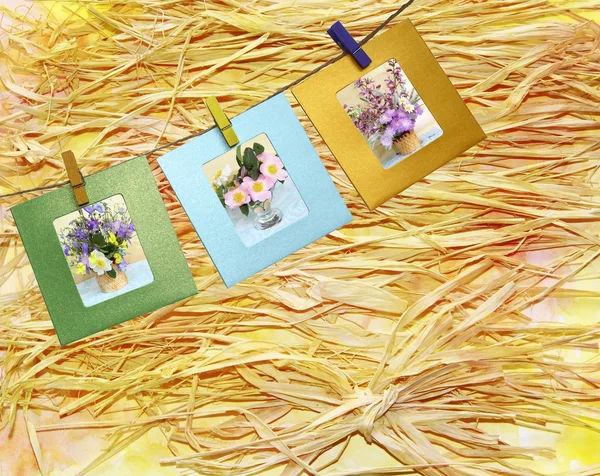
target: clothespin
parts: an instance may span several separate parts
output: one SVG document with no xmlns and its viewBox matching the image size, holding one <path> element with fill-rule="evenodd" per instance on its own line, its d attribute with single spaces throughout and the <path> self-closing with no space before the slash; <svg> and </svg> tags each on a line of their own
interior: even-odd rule
<svg viewBox="0 0 600 476">
<path fill-rule="evenodd" d="M 229 119 L 214 96 L 211 96 L 204 101 L 211 114 L 216 124 L 222 133 L 228 145 L 232 147 L 237 144 L 239 140 L 235 132 Z"/>
<path fill-rule="evenodd" d="M 366 68 L 371 63 L 371 59 L 355 40 L 342 24 L 341 22 L 337 21 L 327 30 L 328 34 L 343 51 L 352 55 L 355 60 L 362 68 Z"/>
<path fill-rule="evenodd" d="M 77 203 L 80 206 L 88 204 L 89 200 L 86 191 L 84 187 L 85 183 L 84 179 L 77 165 L 75 157 L 72 151 L 68 150 L 62 153 L 62 157 L 66 168 L 69 180 L 72 186 Z"/>
</svg>

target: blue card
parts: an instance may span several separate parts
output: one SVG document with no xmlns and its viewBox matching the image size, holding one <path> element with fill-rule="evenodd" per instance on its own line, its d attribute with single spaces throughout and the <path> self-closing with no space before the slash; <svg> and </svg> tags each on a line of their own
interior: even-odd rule
<svg viewBox="0 0 600 476">
<path fill-rule="evenodd" d="M 284 94 L 280 94 L 233 118 L 231 122 L 240 144 L 229 148 L 219 128 L 214 128 L 159 159 L 160 165 L 226 285 L 230 287 L 351 221 L 352 217 Z"/>
</svg>

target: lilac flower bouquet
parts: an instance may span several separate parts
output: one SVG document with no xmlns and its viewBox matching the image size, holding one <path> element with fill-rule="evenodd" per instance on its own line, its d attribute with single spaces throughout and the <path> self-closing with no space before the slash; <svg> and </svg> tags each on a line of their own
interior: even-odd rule
<svg viewBox="0 0 600 476">
<path fill-rule="evenodd" d="M 79 215 L 60 231 L 59 238 L 65 255 L 70 265 L 76 269 L 76 273 L 82 275 L 95 273 L 102 290 L 106 292 L 102 285 L 108 280 L 116 280 L 121 277 L 119 281 L 127 284 L 125 272 L 127 265 L 125 257 L 129 245 L 136 232 L 134 225 L 124 206 L 116 204 L 112 207 L 105 202 L 99 202 L 79 210 Z"/>
<path fill-rule="evenodd" d="M 372 149 L 379 143 L 388 150 L 393 149 L 405 155 L 418 147 L 420 143 L 414 132 L 416 120 L 423 112 L 422 100 L 414 88 L 408 87 L 400 66 L 396 60 L 392 59 L 387 62 L 386 77 L 383 85 L 370 78 L 360 78 L 353 85 L 357 89 L 361 105 L 343 105 L 346 111 L 359 131 L 363 134 Z"/>
</svg>

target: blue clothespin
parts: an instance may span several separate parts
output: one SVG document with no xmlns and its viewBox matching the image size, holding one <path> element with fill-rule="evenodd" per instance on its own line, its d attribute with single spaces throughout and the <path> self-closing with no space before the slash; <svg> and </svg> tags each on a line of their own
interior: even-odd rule
<svg viewBox="0 0 600 476">
<path fill-rule="evenodd" d="M 369 57 L 342 24 L 338 20 L 326 31 L 329 35 L 341 49 L 347 53 L 351 54 L 356 61 L 362 68 L 366 68 L 371 63 L 371 59 Z"/>
</svg>

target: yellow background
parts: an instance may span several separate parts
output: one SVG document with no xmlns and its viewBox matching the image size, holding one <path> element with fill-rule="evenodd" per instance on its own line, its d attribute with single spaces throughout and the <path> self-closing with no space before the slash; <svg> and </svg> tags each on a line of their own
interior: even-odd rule
<svg viewBox="0 0 600 476">
<path fill-rule="evenodd" d="M 522 463 L 544 473 L 569 472 L 585 465 L 600 463 L 600 437 L 596 431 L 574 428 L 556 428 L 556 434 L 506 425 L 497 425 L 496 430 L 507 443 L 536 444 L 556 449 L 556 458 Z M 110 444 L 104 428 L 87 429 L 38 433 L 49 475 L 75 474 Z M 173 456 L 165 444 L 165 428 L 154 428 L 98 466 L 92 473 L 111 475 L 180 474 L 178 470 L 160 465 L 159 460 Z M 541 320 L 565 319 L 567 324 L 579 324 L 594 325 L 600 318 L 600 312 L 595 295 L 600 289 L 600 270 L 596 264 L 586 280 L 578 283 L 578 289 L 587 289 L 591 296 L 566 299 L 550 297 L 535 305 L 532 314 Z M 12 432 L 0 429 L 0 474 L 28 475 L 38 473 L 32 440 L 27 431 L 21 411 Z M 352 438 L 347 449 L 336 466 L 341 473 L 346 469 L 376 462 L 382 466 L 394 464 L 391 456 L 375 446 L 366 444 L 361 435 Z M 88 412 L 82 412 L 60 418 L 54 413 L 35 409 L 29 411 L 28 417 L 38 427 L 53 424 L 73 424 L 93 420 Z M 3 176 L 23 188 L 38 185 L 47 177 L 56 177 L 57 162 L 46 167 L 35 168 L 27 175 Z M 17 273 L 0 285 L 3 299 L 8 300 L 12 294 L 24 289 L 37 289 L 25 273 Z M 97 136 L 95 132 L 81 131 L 66 145 L 75 151 L 77 156 L 86 152 Z M 124 400 L 118 403 L 106 419 L 133 419 L 138 415 L 128 401 Z M 53 14 L 66 19 L 75 8 L 83 18 L 90 16 L 79 4 L 64 3 L 61 7 L 51 3 Z M 367 237 L 393 235 L 396 231 L 374 226 L 351 230 L 346 233 Z M 323 54 L 312 52 L 297 69 L 306 72 L 318 62 L 330 58 L 333 49 Z M 228 73 L 237 80 L 241 77 L 265 74 L 266 70 L 252 69 L 232 71 Z M 271 77 L 265 80 L 264 89 L 273 90 L 287 82 L 286 78 Z M 584 362 L 589 360 L 593 351 L 583 352 L 573 349 L 566 357 Z M 248 26 L 248 30 L 261 32 L 269 28 L 269 23 L 258 15 L 253 25 Z M 193 249 L 189 245 L 190 238 L 183 241 L 191 264 L 196 265 L 198 259 L 197 244 Z M 228 81 L 227 72 L 216 74 L 221 92 L 226 93 Z M 104 167 L 92 158 L 85 162 L 87 172 Z M 184 111 L 199 127 L 203 125 L 194 111 Z M 172 140 L 183 135 L 176 129 L 167 131 L 168 138 Z M 344 178 L 336 173 L 335 178 L 337 186 L 348 186 Z M 260 100 L 247 90 L 243 99 L 249 102 Z M 16 251 L 11 248 L 4 257 L 6 263 L 16 256 Z M 202 279 L 208 272 L 196 270 L 199 285 L 206 284 Z M 586 11 L 581 13 L 600 22 L 600 14 Z M 599 235 L 597 225 L 590 225 L 586 231 L 595 236 Z M 225 21 L 236 22 L 238 11 L 225 16 Z M 372 216 L 362 211 L 357 220 L 367 222 Z M 220 288 L 214 292 L 224 299 L 230 297 Z M 256 338 L 262 337 L 275 331 L 256 331 Z M 191 232 L 182 225 L 177 230 L 182 234 Z M 349 194 L 344 197 L 355 205 L 355 197 Z M 419 293 L 419 283 L 412 283 L 414 293 Z M 298 42 L 309 41 L 306 37 L 298 34 Z M 547 18 L 539 18 L 540 26 L 551 20 Z M 280 468 L 265 474 L 281 474 Z M 9 188 L 0 183 L 0 189 L 5 193 Z M 316 18 L 313 14 L 307 24 L 313 24 Z M 5 233 L 7 226 L 3 220 L 1 232 Z M 146 149 L 154 145 L 149 143 L 141 145 Z M 554 250 L 548 250 L 548 255 L 554 256 Z M 239 288 L 251 293 L 252 288 Z M 108 28 L 103 34 L 111 36 Z M 426 15 L 435 15 L 435 11 L 430 11 Z M 214 91 L 200 91 L 206 95 Z M 453 34 L 460 36 L 460 29 Z M 44 331 L 51 334 L 50 327 Z M 474 9 L 478 2 L 473 2 Z M 324 23 L 322 29 L 329 25 Z"/>
</svg>

